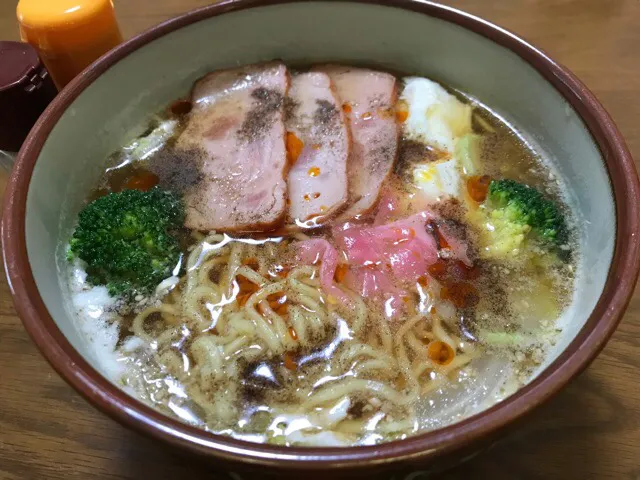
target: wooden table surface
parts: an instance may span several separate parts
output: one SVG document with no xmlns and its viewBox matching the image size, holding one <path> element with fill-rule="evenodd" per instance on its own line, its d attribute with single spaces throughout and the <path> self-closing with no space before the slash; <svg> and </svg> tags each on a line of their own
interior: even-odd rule
<svg viewBox="0 0 640 480">
<path fill-rule="evenodd" d="M 215 478 L 202 467 L 195 467 L 188 460 L 168 455 L 149 440 L 132 433 L 104 416 L 84 401 L 50 368 L 29 339 L 15 313 L 4 276 L 0 273 L 0 479 L 142 479 Z M 444 479 L 490 478 L 494 479 L 640 479 L 640 291 L 636 291 L 623 322 L 604 351 L 591 367 L 548 404 L 539 409 L 521 431 L 491 451 L 444 475 Z M 636 158 L 640 158 L 640 0 L 451 0 L 446 3 L 478 15 L 516 32 L 543 49 L 578 75 L 596 94 L 615 119 Z M 204 0 L 115 0 L 123 33 L 128 37 L 171 16 L 211 2 Z M 14 16 L 16 0 L 0 0 L 0 39 L 18 39 Z M 0 193 L 6 180 L 0 171 Z"/>
</svg>

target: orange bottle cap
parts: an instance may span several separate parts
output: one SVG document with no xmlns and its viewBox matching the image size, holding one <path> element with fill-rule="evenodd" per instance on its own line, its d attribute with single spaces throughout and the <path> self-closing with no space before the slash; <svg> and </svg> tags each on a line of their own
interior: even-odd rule
<svg viewBox="0 0 640 480">
<path fill-rule="evenodd" d="M 17 14 L 22 39 L 35 47 L 39 53 L 56 84 L 60 88 L 96 59 L 122 41 L 122 37 L 117 24 L 112 0 L 19 0 Z"/>
</svg>

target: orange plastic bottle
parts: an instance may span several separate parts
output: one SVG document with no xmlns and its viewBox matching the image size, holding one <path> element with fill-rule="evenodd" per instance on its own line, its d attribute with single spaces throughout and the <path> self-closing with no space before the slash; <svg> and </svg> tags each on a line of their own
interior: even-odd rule
<svg viewBox="0 0 640 480">
<path fill-rule="evenodd" d="M 116 19 L 112 0 L 20 0 L 17 9 L 17 15 L 20 26 L 21 39 L 35 47 L 56 85 L 60 89 L 92 62 L 122 41 L 122 37 Z"/>
</svg>

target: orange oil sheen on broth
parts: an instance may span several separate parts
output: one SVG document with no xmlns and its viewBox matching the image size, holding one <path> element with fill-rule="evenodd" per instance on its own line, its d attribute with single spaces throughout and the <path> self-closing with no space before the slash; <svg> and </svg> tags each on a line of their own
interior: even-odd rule
<svg viewBox="0 0 640 480">
<path fill-rule="evenodd" d="M 294 165 L 297 161 L 304 147 L 304 143 L 292 132 L 287 132 L 286 137 L 286 144 L 288 159 L 290 165 Z"/>
<path fill-rule="evenodd" d="M 345 416 L 336 426 L 315 428 L 322 431 L 337 431 L 354 444 L 360 440 L 351 431 L 366 435 L 365 424 L 374 425 L 381 413 L 401 430 L 376 430 L 371 442 L 387 441 L 448 424 L 428 405 L 445 405 L 457 395 L 451 385 L 458 384 L 461 392 L 471 392 L 475 366 L 464 371 L 454 366 L 467 357 L 475 359 L 497 358 L 501 365 L 516 365 L 516 355 L 510 346 L 488 347 L 480 334 L 489 329 L 525 335 L 521 317 L 510 303 L 511 288 L 516 282 L 524 302 L 538 291 L 535 278 L 521 278 L 522 273 L 493 261 L 480 260 L 474 251 L 475 234 L 458 206 L 444 203 L 438 207 L 439 218 L 424 224 L 437 246 L 440 257 L 416 278 L 401 283 L 392 277 L 394 258 L 369 268 L 383 273 L 400 293 L 385 292 L 367 299 L 361 291 L 348 292 L 352 301 L 345 305 L 322 288 L 323 256 L 302 266 L 296 244 L 307 240 L 325 240 L 337 250 L 331 224 L 317 229 L 244 234 L 229 233 L 230 241 L 221 233 L 191 231 L 185 245 L 185 263 L 203 241 L 210 250 L 219 245 L 214 256 L 203 255 L 181 275 L 179 283 L 142 322 L 144 334 L 156 345 L 152 353 L 135 351 L 124 354 L 131 369 L 128 387 L 142 389 L 153 407 L 213 432 L 282 445 L 284 433 L 279 424 L 303 410 L 320 417 L 340 402 L 341 396 L 317 405 L 311 404 L 315 394 L 341 390 L 351 379 L 375 382 L 391 389 L 389 396 L 351 389 Z M 553 192 L 558 187 L 549 183 L 547 170 L 516 136 L 487 111 L 475 110 L 485 123 L 474 121 L 474 129 L 486 136 L 482 146 L 482 173 L 465 180 L 462 188 L 478 205 L 486 199 L 490 179 L 507 175 Z M 173 148 L 175 137 L 158 152 L 140 164 L 127 164 L 106 173 L 98 194 L 130 188 L 147 190 L 161 183 L 152 163 Z M 420 208 L 408 179 L 393 173 L 383 186 L 401 198 L 389 221 L 394 221 L 416 213 Z M 345 290 L 355 275 L 345 254 L 340 252 L 331 278 L 335 285 Z M 472 252 L 470 264 L 449 257 L 452 247 L 445 232 L 459 231 Z M 360 115 L 365 122 L 392 115 L 400 125 L 408 120 L 408 106 L 400 104 L 393 110 L 373 108 Z M 570 276 L 550 278 L 547 290 L 564 306 L 568 301 Z M 305 145 L 294 133 L 287 132 L 284 141 L 289 165 L 295 164 Z M 118 344 L 125 345 L 136 333 L 137 313 L 115 317 L 126 334 Z M 182 119 L 192 110 L 191 102 L 181 99 L 169 106 L 166 114 Z M 392 242 L 396 248 L 415 240 L 416 230 L 398 228 Z M 536 351 L 524 349 L 518 365 L 534 367 Z M 357 226 L 373 226 L 377 212 L 369 211 L 355 220 Z M 419 397 L 404 405 L 391 399 L 409 394 L 417 381 Z M 434 160 L 443 160 L 448 154 L 435 148 L 429 153 Z M 306 172 L 309 177 L 322 176 L 319 166 L 311 165 Z M 420 314 L 424 317 L 403 334 L 403 326 Z M 321 198 L 321 193 L 313 190 L 304 194 L 305 201 Z M 353 105 L 339 102 L 345 115 L 353 115 Z M 416 418 L 414 423 L 400 423 L 407 418 Z M 247 267 L 244 275 L 232 271 Z M 255 334 L 258 327 L 267 341 Z M 382 279 L 369 280 L 379 287 Z M 404 374 L 409 368 L 415 377 Z"/>
<path fill-rule="evenodd" d="M 482 176 L 476 176 L 470 177 L 467 181 L 467 190 L 470 197 L 475 201 L 479 203 L 484 202 L 486 199 L 491 179 L 487 174 Z"/>
</svg>

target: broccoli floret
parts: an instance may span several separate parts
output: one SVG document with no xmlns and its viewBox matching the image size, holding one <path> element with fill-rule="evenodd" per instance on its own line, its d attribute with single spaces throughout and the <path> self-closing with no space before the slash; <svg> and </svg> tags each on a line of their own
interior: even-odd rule
<svg viewBox="0 0 640 480">
<path fill-rule="evenodd" d="M 111 295 L 129 298 L 139 293 L 148 295 L 164 279 L 170 276 L 180 260 L 181 251 L 174 231 L 181 227 L 184 219 L 184 210 L 180 198 L 155 186 L 150 191 L 126 190 L 101 197 L 88 204 L 80 213 L 77 226 L 70 241 L 69 253 L 87 263 L 87 280 L 94 285 L 106 285 Z"/>
<path fill-rule="evenodd" d="M 556 203 L 546 198 L 535 188 L 507 179 L 494 180 L 490 183 L 487 201 L 492 209 L 500 212 L 503 219 L 521 226 L 528 226 L 538 239 L 554 247 L 558 247 L 567 243 L 568 239 L 568 232 L 565 221 L 564 215 Z"/>
<path fill-rule="evenodd" d="M 569 236 L 563 213 L 558 205 L 545 197 L 536 189 L 512 180 L 492 180 L 489 186 L 487 197 L 479 209 L 472 211 L 469 215 L 470 220 L 480 227 L 480 255 L 489 259 L 507 259 L 523 261 L 532 261 L 545 264 L 559 260 L 567 261 L 570 254 L 566 247 Z M 541 255 L 548 252 L 554 255 Z"/>
<path fill-rule="evenodd" d="M 482 220 L 488 225 L 484 237 L 484 242 L 486 257 L 492 258 L 502 258 L 510 256 L 519 256 L 524 247 L 527 236 L 531 229 L 529 225 L 512 221 L 505 213 L 505 211 L 501 209 L 486 211 L 488 218 Z"/>
</svg>

